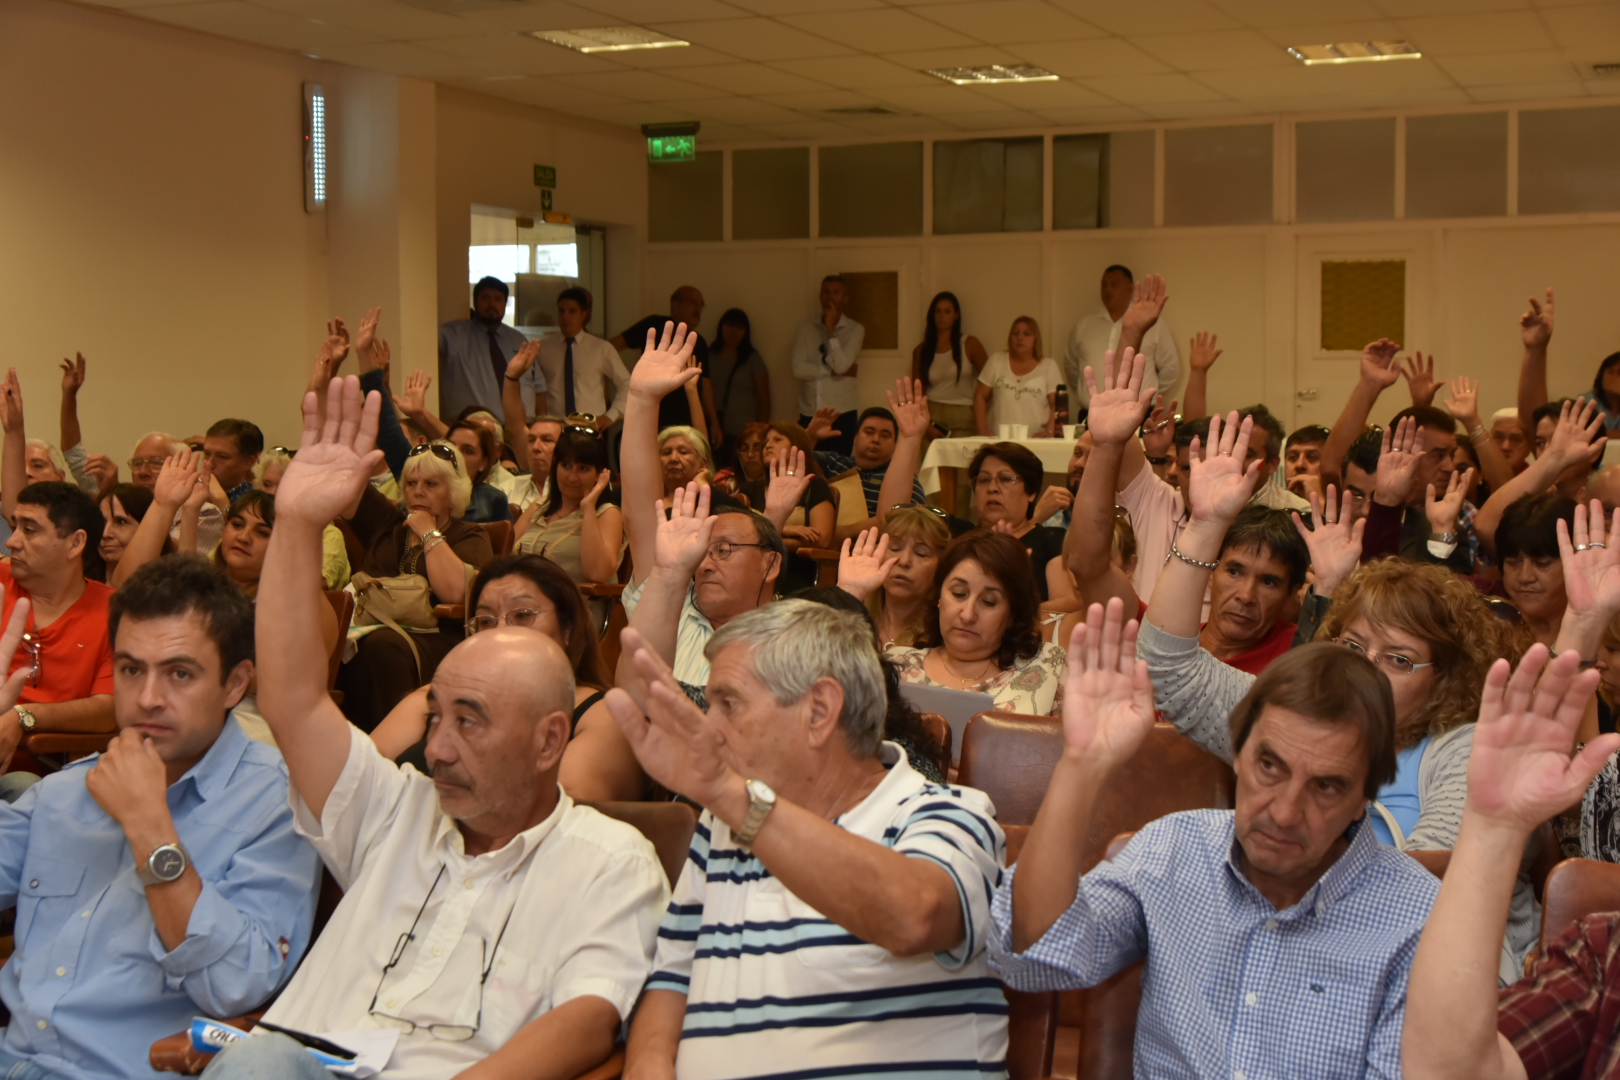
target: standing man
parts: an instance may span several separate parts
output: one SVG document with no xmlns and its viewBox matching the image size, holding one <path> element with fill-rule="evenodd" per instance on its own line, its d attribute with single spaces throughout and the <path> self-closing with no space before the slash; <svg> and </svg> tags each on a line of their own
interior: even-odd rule
<svg viewBox="0 0 1620 1080">
<path fill-rule="evenodd" d="M 708 433 L 712 447 L 718 447 L 722 440 L 710 374 L 709 347 L 702 335 L 697 333 L 694 359 L 702 374 L 697 385 L 688 385 L 683 393 L 670 393 L 660 403 L 658 425 L 660 430 L 672 426 L 693 426 Z M 616 350 L 645 351 L 648 332 L 661 333 L 666 321 L 687 325 L 695 334 L 700 325 L 705 305 L 703 294 L 694 286 L 684 284 L 671 293 L 668 316 L 649 315 L 609 341 Z"/>
<path fill-rule="evenodd" d="M 548 399 L 550 407 L 565 417 L 581 414 L 594 416 L 596 430 L 604 431 L 623 417 L 629 390 L 630 374 L 612 344 L 586 331 L 594 302 L 588 289 L 576 286 L 562 290 L 557 300 L 557 333 L 541 340 L 537 361 L 521 378 L 529 381 L 539 375 L 539 386 L 551 388 Z M 612 385 L 611 399 L 604 388 Z"/>
<path fill-rule="evenodd" d="M 837 410 L 836 434 L 826 441 L 825 449 L 844 454 L 851 453 L 856 425 L 858 401 L 856 379 L 859 355 L 864 339 L 864 326 L 843 314 L 851 301 L 846 284 L 838 274 L 823 278 L 820 289 L 820 318 L 802 323 L 795 337 L 791 369 L 800 382 L 800 425 L 807 428 L 816 409 L 826 406 Z"/>
<path fill-rule="evenodd" d="M 254 469 L 264 448 L 264 437 L 259 427 L 248 421 L 237 419 L 223 419 L 212 425 L 207 431 L 204 442 L 204 450 L 213 476 L 224 489 L 229 505 L 254 487 Z"/>
<path fill-rule="evenodd" d="M 442 324 L 439 339 L 440 416 L 456 417 L 468 406 L 477 406 L 498 415 L 501 410 L 501 391 L 508 363 L 527 340 L 523 334 L 503 322 L 509 295 L 507 284 L 488 275 L 478 282 L 474 291 L 474 307 L 468 319 Z M 546 393 L 544 379 L 536 372 L 524 386 L 526 408 L 531 412 L 546 412 L 543 400 L 537 406 L 532 396 Z"/>
<path fill-rule="evenodd" d="M 1104 270 L 1099 288 L 1103 308 L 1079 320 L 1071 335 L 1064 358 L 1065 380 L 1073 400 L 1082 408 L 1090 401 L 1081 373 L 1087 365 L 1101 372 L 1105 353 L 1121 354 L 1128 344 L 1147 359 L 1143 387 L 1167 392 L 1174 386 L 1182 368 L 1173 333 L 1159 315 L 1167 298 L 1162 279 L 1150 274 L 1138 289 L 1131 269 L 1115 263 Z"/>
</svg>

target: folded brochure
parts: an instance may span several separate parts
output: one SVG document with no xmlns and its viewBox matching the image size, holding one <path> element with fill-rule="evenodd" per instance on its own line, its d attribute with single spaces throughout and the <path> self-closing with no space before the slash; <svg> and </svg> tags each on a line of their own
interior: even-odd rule
<svg viewBox="0 0 1620 1080">
<path fill-rule="evenodd" d="M 331 1073 L 354 1080 L 366 1080 L 377 1075 L 387 1064 L 400 1035 L 399 1029 L 385 1028 L 340 1032 L 306 1033 L 279 1027 L 274 1029 L 296 1040 Z M 250 1033 L 209 1018 L 195 1017 L 189 1033 L 193 1047 L 201 1052 L 213 1053 L 240 1039 L 250 1037 L 268 1029 L 261 1026 Z"/>
</svg>

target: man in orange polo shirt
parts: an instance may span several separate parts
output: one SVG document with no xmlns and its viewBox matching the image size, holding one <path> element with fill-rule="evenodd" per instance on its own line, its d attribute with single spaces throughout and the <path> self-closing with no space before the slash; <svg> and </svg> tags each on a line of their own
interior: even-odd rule
<svg viewBox="0 0 1620 1080">
<path fill-rule="evenodd" d="M 31 599 L 27 635 L 6 668 L 10 673 L 27 666 L 32 672 L 16 706 L 0 714 L 0 762 L 8 762 L 24 734 L 37 731 L 116 732 L 113 704 L 113 657 L 108 634 L 109 603 L 114 590 L 85 576 L 100 570 L 99 543 L 105 522 L 93 498 L 71 483 L 48 481 L 29 485 L 18 495 L 13 533 L 5 545 L 9 558 L 0 562 L 0 583 L 5 590 L 0 626 L 5 624 L 19 595 Z"/>
</svg>

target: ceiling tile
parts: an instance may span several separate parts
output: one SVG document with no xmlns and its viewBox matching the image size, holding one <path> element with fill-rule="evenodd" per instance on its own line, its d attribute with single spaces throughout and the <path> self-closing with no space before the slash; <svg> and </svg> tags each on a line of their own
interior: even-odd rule
<svg viewBox="0 0 1620 1080">
<path fill-rule="evenodd" d="M 1284 49 L 1252 29 L 1187 34 L 1147 35 L 1132 37 L 1133 44 L 1180 71 L 1195 71 L 1289 65 L 1298 64 Z"/>
<path fill-rule="evenodd" d="M 726 53 L 700 46 L 686 46 L 644 50 L 633 50 L 612 54 L 613 63 L 637 69 L 693 68 L 734 63 L 735 58 Z M 684 70 L 678 77 L 687 78 Z"/>
<path fill-rule="evenodd" d="M 490 32 L 487 26 L 470 19 L 441 14 L 391 0 L 345 0 L 340 5 L 327 0 L 251 0 L 255 6 L 314 19 L 321 22 L 367 32 L 368 37 L 380 40 L 412 40 L 482 35 Z"/>
<path fill-rule="evenodd" d="M 602 91 L 632 100 L 644 102 L 677 101 L 695 96 L 693 87 L 675 78 L 652 72 L 622 70 L 613 72 L 572 76 L 571 80 L 584 89 Z"/>
<path fill-rule="evenodd" d="M 1086 79 L 1080 81 L 1099 93 L 1125 104 L 1142 105 L 1178 102 L 1202 102 L 1222 99 L 1226 96 L 1201 81 L 1180 73 L 1163 73 L 1124 78 L 1100 79 Z"/>
<path fill-rule="evenodd" d="M 741 64 L 733 63 L 700 68 L 683 73 L 682 77 L 690 82 L 729 93 L 755 95 L 803 91 L 826 90 L 825 84 L 761 64 Z"/>
<path fill-rule="evenodd" d="M 866 94 L 828 88 L 823 90 L 769 95 L 764 95 L 759 99 L 788 108 L 812 112 L 840 108 L 858 108 L 885 104 Z"/>
<path fill-rule="evenodd" d="M 1003 103 L 978 94 L 972 88 L 948 85 L 942 82 L 937 87 L 873 89 L 867 93 L 883 102 L 903 109 L 930 116 L 973 111 L 993 111 L 1005 109 Z"/>
<path fill-rule="evenodd" d="M 718 144 L 728 144 L 765 141 L 770 137 L 756 127 L 737 124 L 704 122 L 700 137 L 699 149 L 712 149 Z"/>
<path fill-rule="evenodd" d="M 1180 102 L 1161 104 L 1144 104 L 1141 108 L 1146 115 L 1157 120 L 1182 120 L 1209 117 L 1228 117 L 1252 115 L 1253 107 L 1247 103 L 1228 100 L 1201 102 Z"/>
<path fill-rule="evenodd" d="M 1551 47 L 1553 43 L 1536 13 L 1529 11 L 1502 11 L 1431 17 L 1402 17 L 1397 21 L 1404 31 L 1404 37 L 1426 54 L 1439 55 L 1503 52 Z"/>
<path fill-rule="evenodd" d="M 504 74 L 486 60 L 462 57 L 427 49 L 412 43 L 385 42 L 322 48 L 317 54 L 320 58 L 411 77 L 434 81 L 453 78 L 473 78 L 489 74 Z"/>
<path fill-rule="evenodd" d="M 1167 65 L 1149 56 L 1134 46 L 1118 38 L 1108 38 L 1067 42 L 1011 44 L 1008 49 L 1027 62 L 1036 64 L 1061 76 L 1090 76 L 1131 75 L 1169 71 Z"/>
<path fill-rule="evenodd" d="M 1565 83 L 1575 84 L 1572 92 L 1580 93 L 1578 72 L 1562 53 L 1550 50 L 1508 54 L 1486 54 L 1437 58 L 1437 63 L 1458 83 L 1466 87 L 1495 85 Z"/>
<path fill-rule="evenodd" d="M 1243 100 L 1305 98 L 1352 94 L 1373 94 L 1385 97 L 1405 91 L 1416 91 L 1452 86 L 1449 78 L 1429 60 L 1334 66 L 1306 67 L 1302 65 L 1241 71 L 1200 72 L 1199 81 L 1231 97 Z"/>
<path fill-rule="evenodd" d="M 1205 0 L 1157 0 L 1135 3 L 1112 0 L 1048 0 L 1054 5 L 1110 32 L 1124 35 L 1169 32 L 1189 32 L 1239 28 L 1242 23 Z"/>
<path fill-rule="evenodd" d="M 842 123 L 828 120 L 802 120 L 783 124 L 764 124 L 756 125 L 756 129 L 776 139 L 806 140 L 850 138 L 857 130 Z"/>
<path fill-rule="evenodd" d="M 771 64 L 775 68 L 840 87 L 856 90 L 878 87 L 933 85 L 935 78 L 878 57 L 854 55 L 803 60 L 781 60 Z"/>
<path fill-rule="evenodd" d="M 1088 108 L 1042 110 L 1039 115 L 1049 123 L 1060 126 L 1087 126 L 1106 124 L 1138 122 L 1149 118 L 1143 111 L 1127 106 L 1113 105 Z"/>
<path fill-rule="evenodd" d="M 1042 110 L 1112 104 L 1113 99 L 1070 79 L 1057 82 L 1041 82 L 1025 84 L 1010 84 L 976 87 L 977 93 L 1001 102 L 1006 106 L 1026 110 Z"/>
<path fill-rule="evenodd" d="M 1427 15 L 1466 14 L 1496 10 L 1526 9 L 1530 6 L 1528 0 L 1372 0 L 1386 16 L 1401 18 Z"/>
<path fill-rule="evenodd" d="M 886 51 L 884 55 L 895 63 L 914 71 L 923 72 L 929 69 L 1020 63 L 1019 58 L 1013 54 L 994 46 L 980 44 L 946 49 L 907 51 Z"/>
<path fill-rule="evenodd" d="M 882 8 L 886 6 L 885 0 L 731 0 L 735 5 L 757 14 L 769 16 L 819 12 Z"/>
<path fill-rule="evenodd" d="M 623 70 L 620 66 L 601 56 L 592 56 L 549 44 L 523 34 L 503 33 L 474 38 L 457 38 L 419 42 L 422 47 L 460 57 L 486 60 L 491 66 L 504 72 L 537 75 L 568 75 Z"/>
<path fill-rule="evenodd" d="M 1545 10 L 1540 13 L 1540 18 L 1547 26 L 1557 44 L 1572 48 L 1586 46 L 1599 42 L 1607 43 L 1620 59 L 1620 5 L 1611 3 Z"/>
<path fill-rule="evenodd" d="M 908 8 L 913 13 L 983 42 L 994 43 L 1039 40 L 1060 40 L 1104 36 L 1107 32 L 1039 0 L 968 0 L 968 2 L 935 4 Z"/>
<path fill-rule="evenodd" d="M 767 18 L 741 18 L 693 23 L 662 22 L 662 31 L 745 60 L 764 61 L 830 56 L 849 53 L 847 48 L 826 39 Z"/>
<path fill-rule="evenodd" d="M 716 0 L 580 0 L 583 6 L 599 11 L 617 22 L 647 26 L 655 22 L 733 18 L 747 13 L 736 6 Z"/>
<path fill-rule="evenodd" d="M 519 78 L 471 79 L 456 80 L 455 85 L 474 91 L 564 112 L 577 112 L 613 104 L 626 104 L 623 99 L 593 91 L 585 91 L 567 81 L 528 77 Z"/>
<path fill-rule="evenodd" d="M 89 5 L 114 10 L 133 10 L 147 7 L 168 6 L 175 6 L 175 0 L 85 0 Z M 191 2 L 201 2 L 201 0 L 191 0 Z"/>
<path fill-rule="evenodd" d="M 969 112 L 950 114 L 941 114 L 936 118 L 956 128 L 981 131 L 1034 128 L 1042 126 L 1041 118 L 1032 113 L 1015 110 L 1001 110 L 992 112 Z"/>
<path fill-rule="evenodd" d="M 503 3 L 470 12 L 464 17 L 471 21 L 521 32 L 537 30 L 580 28 L 602 25 L 603 17 L 599 12 L 562 0 L 529 0 L 529 2 Z"/>
<path fill-rule="evenodd" d="M 749 124 L 760 122 L 789 122 L 799 118 L 799 113 L 767 103 L 742 97 L 721 97 L 678 102 L 681 108 L 697 119 L 718 121 L 726 123 Z"/>
<path fill-rule="evenodd" d="M 1584 83 L 1576 82 L 1557 82 L 1545 84 L 1521 84 L 1469 87 L 1466 91 L 1472 100 L 1482 103 L 1538 99 L 1563 99 L 1589 96 Z"/>
<path fill-rule="evenodd" d="M 254 6 L 239 0 L 217 0 L 213 2 L 142 8 L 139 15 L 187 28 L 286 49 L 313 51 L 330 47 L 379 40 L 375 34 L 332 25 L 306 17 Z"/>
<path fill-rule="evenodd" d="M 1301 25 L 1257 28 L 1256 32 L 1274 44 L 1282 47 L 1339 42 L 1399 39 L 1403 31 L 1394 20 L 1377 20 L 1345 22 L 1310 22 Z"/>
<path fill-rule="evenodd" d="M 869 10 L 791 15 L 783 16 L 781 21 L 864 52 L 884 53 L 890 51 L 948 48 L 975 44 L 971 38 L 899 9 L 889 8 L 880 10 Z"/>
<path fill-rule="evenodd" d="M 637 128 L 643 124 L 689 121 L 693 118 L 677 106 L 653 103 L 633 102 L 621 104 L 594 106 L 581 106 L 575 111 L 588 117 L 611 123 Z"/>
<path fill-rule="evenodd" d="M 1377 19 L 1381 14 L 1370 0 L 1311 0 L 1307 4 L 1296 0 L 1211 0 L 1216 6 L 1249 27 L 1272 27 L 1293 25 L 1307 21 L 1351 21 Z M 1332 40 L 1353 40 L 1341 38 Z"/>
</svg>

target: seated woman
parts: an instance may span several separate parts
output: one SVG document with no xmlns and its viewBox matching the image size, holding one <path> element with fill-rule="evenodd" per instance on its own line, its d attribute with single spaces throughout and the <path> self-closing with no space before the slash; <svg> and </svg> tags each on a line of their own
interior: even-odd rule
<svg viewBox="0 0 1620 1080">
<path fill-rule="evenodd" d="M 611 476 L 605 442 L 597 433 L 570 427 L 558 439 L 553 454 L 547 496 L 524 511 L 517 524 L 517 551 L 543 556 L 562 568 L 576 584 L 616 582 L 625 547 L 621 508 L 603 499 Z M 600 617 L 592 625 L 601 626 Z"/>
<path fill-rule="evenodd" d="M 463 520 L 480 523 L 511 520 L 511 511 L 505 494 L 498 488 L 487 482 L 492 469 L 499 467 L 496 438 L 488 428 L 470 421 L 460 421 L 449 428 L 446 437 L 460 452 L 473 483 L 472 496 Z"/>
<path fill-rule="evenodd" d="M 736 467 L 723 470 L 715 475 L 715 484 L 728 493 L 735 494 L 739 484 L 750 481 L 768 482 L 768 471 L 764 456 L 764 444 L 771 427 L 765 422 L 755 422 L 745 425 L 734 441 L 734 453 Z"/>
<path fill-rule="evenodd" d="M 1502 573 L 1502 587 L 1533 633 L 1535 640 L 1551 647 L 1557 639 L 1567 604 L 1567 599 L 1556 531 L 1557 521 L 1572 522 L 1576 503 L 1552 491 L 1520 498 L 1511 504 L 1503 513 L 1495 534 L 1495 548 Z"/>
<path fill-rule="evenodd" d="M 469 595 L 469 630 L 473 633 L 505 625 L 529 628 L 556 641 L 572 661 L 576 686 L 573 735 L 561 765 L 560 782 L 571 797 L 581 801 L 636 800 L 647 797 L 647 780 L 630 748 L 602 701 L 610 682 L 583 596 L 568 575 L 557 565 L 534 554 L 512 554 L 490 562 L 474 580 Z M 431 717 L 426 686 L 405 697 L 371 735 L 382 755 L 428 772 L 426 755 Z"/>
<path fill-rule="evenodd" d="M 765 482 L 750 481 L 738 485 L 738 494 L 746 497 L 752 507 L 772 521 L 780 533 L 788 554 L 779 588 L 785 593 L 814 585 L 818 569 L 810 558 L 794 556 L 800 547 L 821 548 L 833 543 L 837 514 L 830 486 L 804 429 L 795 423 L 771 422 L 762 448 L 770 478 Z"/>
<path fill-rule="evenodd" d="M 1023 547 L 1010 536 L 988 530 L 976 530 L 955 539 L 940 558 L 933 605 L 926 609 L 926 625 L 917 647 L 894 646 L 885 654 L 899 666 L 901 680 L 993 695 L 997 709 L 1028 714 L 1061 715 L 1066 657 L 1060 647 L 1041 640 L 1038 625 L 1039 605 Z"/>
<path fill-rule="evenodd" d="M 415 574 L 426 579 L 433 604 L 463 604 L 466 598 L 468 578 L 494 558 L 486 530 L 461 518 L 471 500 L 472 485 L 459 450 L 450 442 L 435 440 L 412 449 L 402 470 L 403 506 L 392 503 L 369 484 L 347 518 L 365 553 L 354 570 L 380 580 Z M 410 639 L 383 625 L 359 637 L 355 656 L 343 665 L 338 678 L 345 716 L 369 733 L 406 694 L 429 681 L 439 662 L 464 636 L 463 619 L 442 619 L 433 625 L 405 627 Z M 364 595 L 357 602 L 364 609 Z"/>
<path fill-rule="evenodd" d="M 710 446 L 705 436 L 694 428 L 687 426 L 671 426 L 660 431 L 658 437 L 659 460 L 663 471 L 664 497 L 668 501 L 675 491 L 694 480 L 714 477 L 714 465 Z"/>
<path fill-rule="evenodd" d="M 1025 447 L 1013 442 L 996 442 L 979 447 L 967 469 L 973 486 L 974 506 L 982 527 L 999 528 L 1020 541 L 1028 552 L 1033 580 L 1041 601 L 1072 598 L 1074 590 L 1063 565 L 1064 530 L 1040 524 L 1057 510 L 1057 495 L 1043 495 L 1044 470 L 1040 459 Z"/>
<path fill-rule="evenodd" d="M 108 583 L 113 583 L 118 565 L 154 500 L 152 491 L 136 484 L 117 484 L 108 489 L 100 498 L 99 504 L 105 523 L 99 549 L 105 566 Z M 165 529 L 159 554 L 166 554 L 173 550 L 173 544 Z"/>
<path fill-rule="evenodd" d="M 323 549 L 322 568 L 325 588 L 329 590 L 341 589 L 347 585 L 351 576 L 351 569 L 343 533 L 336 525 L 328 525 L 323 533 Z M 277 446 L 264 450 L 254 470 L 254 481 L 258 489 L 273 495 L 287 466 L 292 461 L 292 451 L 285 447 Z"/>
<path fill-rule="evenodd" d="M 927 506 L 909 505 L 888 512 L 883 530 L 888 539 L 888 555 L 896 560 L 892 568 L 883 578 L 882 584 L 862 597 L 875 623 L 883 649 L 915 646 L 925 631 L 928 610 L 933 606 L 936 594 L 935 577 L 941 556 L 952 540 L 943 512 Z M 841 559 L 839 585 L 851 592 L 850 585 Z"/>
</svg>

